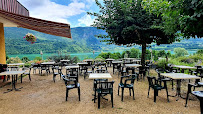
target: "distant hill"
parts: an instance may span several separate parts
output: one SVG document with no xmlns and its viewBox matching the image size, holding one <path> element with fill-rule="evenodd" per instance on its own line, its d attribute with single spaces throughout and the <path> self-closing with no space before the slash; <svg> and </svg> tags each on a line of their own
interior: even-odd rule
<svg viewBox="0 0 203 114">
<path fill-rule="evenodd" d="M 43 51 L 43 53 L 58 53 L 56 52 L 61 51 L 64 53 L 88 52 L 92 52 L 93 50 L 98 51 L 109 51 L 118 50 L 129 49 L 129 47 L 120 46 L 112 45 L 106 45 L 106 43 L 102 42 L 100 42 L 101 39 L 96 38 L 95 35 L 102 34 L 106 34 L 106 32 L 102 30 L 99 30 L 93 27 L 83 27 L 71 28 L 72 39 L 45 34 L 40 32 L 30 30 L 22 28 L 10 27 L 5 27 L 5 32 L 6 52 L 8 54 L 37 54 L 41 51 Z M 174 48 L 177 47 L 183 47 L 187 49 L 203 49 L 203 39 L 190 39 L 188 40 L 184 40 L 180 42 L 174 43 L 170 45 L 163 45 L 157 46 L 156 44 L 152 44 L 153 48 L 158 50 L 161 49 L 165 49 L 169 50 Z M 24 39 L 23 38 L 27 33 L 31 33 L 33 34 L 37 37 L 37 41 L 35 44 L 31 44 Z M 135 48 L 140 48 L 141 47 L 136 45 Z"/>
</svg>

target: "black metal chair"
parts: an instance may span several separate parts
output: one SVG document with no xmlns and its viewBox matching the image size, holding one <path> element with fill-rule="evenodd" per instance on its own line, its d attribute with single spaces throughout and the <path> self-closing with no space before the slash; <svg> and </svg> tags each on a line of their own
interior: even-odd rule
<svg viewBox="0 0 203 114">
<path fill-rule="evenodd" d="M 60 80 L 61 78 L 62 72 L 60 68 L 58 67 L 60 66 L 55 66 L 55 64 L 52 68 L 53 74 L 53 80 L 55 84 L 55 79 L 58 74 L 60 76 Z M 56 69 L 58 72 L 55 72 Z"/>
<path fill-rule="evenodd" d="M 40 72 L 42 76 L 42 71 L 45 70 L 48 76 L 49 71 L 50 73 L 49 66 L 48 65 L 40 64 L 40 68 L 41 72 Z"/>
<path fill-rule="evenodd" d="M 165 76 L 160 75 L 160 73 L 166 73 L 164 72 L 169 73 L 173 73 L 173 71 L 171 72 L 168 70 L 166 70 L 162 68 L 158 68 L 154 70 L 157 72 L 158 76 L 158 81 L 160 85 L 162 85 L 162 81 L 163 79 L 167 81 L 171 81 L 172 85 L 171 83 L 172 87 L 172 89 L 174 89 L 174 85 L 173 87 L 174 83 L 173 79 L 164 77 Z"/>
<path fill-rule="evenodd" d="M 158 96 L 158 90 L 166 89 L 167 99 L 169 103 L 169 98 L 168 95 L 169 97 L 168 93 L 167 84 L 166 85 L 167 80 L 162 79 L 163 83 L 164 81 L 164 86 L 162 86 L 158 84 L 158 79 L 157 81 L 155 77 L 151 77 L 149 76 L 147 77 L 149 84 L 148 95 L 148 99 L 149 97 L 150 88 L 154 89 L 154 102 L 156 102 L 156 96 Z"/>
<path fill-rule="evenodd" d="M 190 83 L 188 85 L 188 90 L 186 100 L 185 107 L 187 107 L 188 97 L 189 99 L 189 94 L 193 93 L 192 92 L 192 87 L 196 88 L 197 87 L 203 87 L 203 83 L 202 82 L 198 82 L 201 80 L 196 80 L 194 84 Z"/>
<path fill-rule="evenodd" d="M 96 90 L 98 94 L 98 109 L 100 109 L 100 101 L 102 100 L 100 100 L 102 96 L 109 94 L 111 94 L 111 99 L 112 107 L 113 109 L 113 87 L 114 81 L 110 81 L 112 82 L 98 82 L 96 83 L 97 87 Z"/>
<path fill-rule="evenodd" d="M 143 66 L 139 67 L 139 72 L 138 79 L 142 77 L 144 79 L 146 75 L 146 72 L 145 67 L 141 67 Z"/>
<path fill-rule="evenodd" d="M 38 64 L 32 63 L 31 66 L 33 69 L 33 74 L 36 73 L 37 68 L 39 71 L 39 75 L 40 73 L 40 64 Z"/>
<path fill-rule="evenodd" d="M 121 76 L 120 82 L 118 86 L 118 96 L 119 94 L 120 87 L 122 90 L 122 94 L 121 101 L 123 101 L 124 92 L 124 88 L 128 88 L 129 89 L 130 97 L 131 95 L 131 89 L 133 93 L 133 99 L 135 99 L 134 94 L 134 83 L 135 79 L 137 76 L 137 74 L 133 74 L 131 75 L 125 76 Z"/>
<path fill-rule="evenodd" d="M 78 89 L 79 102 L 80 100 L 80 85 L 76 79 L 70 79 L 64 75 L 62 75 L 62 77 L 65 83 L 66 89 L 66 102 L 68 98 L 68 94 L 69 90 L 76 88 Z"/>
<path fill-rule="evenodd" d="M 30 82 L 31 80 L 31 74 L 30 76 L 31 69 L 32 67 L 28 68 L 25 68 L 21 69 L 27 71 L 23 73 L 23 75 L 22 74 L 21 77 L 21 84 L 22 82 L 22 78 L 24 74 L 25 75 L 28 75 L 29 77 Z"/>
</svg>

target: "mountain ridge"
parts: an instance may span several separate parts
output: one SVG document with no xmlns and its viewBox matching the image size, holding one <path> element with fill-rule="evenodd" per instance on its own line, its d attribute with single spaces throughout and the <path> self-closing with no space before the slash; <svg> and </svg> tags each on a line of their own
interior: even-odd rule
<svg viewBox="0 0 203 114">
<path fill-rule="evenodd" d="M 103 42 L 99 42 L 103 39 L 96 38 L 95 35 L 102 34 L 108 34 L 103 30 L 98 30 L 97 28 L 93 27 L 79 27 L 71 28 L 72 39 L 56 36 L 43 33 L 35 31 L 22 28 L 10 27 L 4 27 L 5 35 L 6 53 L 9 54 L 36 54 L 42 51 L 45 53 L 58 53 L 58 51 L 62 51 L 63 53 L 67 53 L 88 52 L 92 52 L 93 50 L 98 51 L 104 51 L 108 50 L 110 51 L 115 50 L 130 49 L 130 47 L 111 45 L 105 45 L 107 44 Z M 203 49 L 203 40 L 201 37 L 200 39 L 196 39 L 182 40 L 181 42 L 177 42 L 169 45 L 167 44 L 162 45 L 158 46 L 155 44 L 151 44 L 152 48 L 158 50 L 162 49 L 171 50 L 176 47 L 183 47 L 187 49 Z M 24 39 L 23 38 L 27 33 L 31 33 L 35 35 L 37 38 L 37 40 L 35 44 L 31 44 Z M 133 46 L 133 47 L 141 49 L 141 47 L 137 45 Z"/>
</svg>

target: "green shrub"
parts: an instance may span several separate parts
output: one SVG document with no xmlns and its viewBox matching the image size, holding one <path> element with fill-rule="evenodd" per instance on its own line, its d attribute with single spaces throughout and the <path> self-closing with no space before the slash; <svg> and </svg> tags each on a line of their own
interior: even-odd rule
<svg viewBox="0 0 203 114">
<path fill-rule="evenodd" d="M 157 66 L 157 68 L 161 68 L 165 69 L 168 63 L 166 60 L 167 59 L 162 59 L 158 60 L 156 64 Z"/>
<path fill-rule="evenodd" d="M 40 57 L 35 57 L 34 60 L 41 61 L 43 59 Z"/>
<path fill-rule="evenodd" d="M 6 63 L 8 64 L 13 63 L 22 63 L 21 59 L 18 57 L 14 57 L 16 58 L 12 57 L 8 59 L 7 59 Z"/>
<path fill-rule="evenodd" d="M 203 49 L 199 49 L 196 53 L 196 54 L 203 55 Z"/>
<path fill-rule="evenodd" d="M 27 57 L 23 57 L 21 60 L 25 63 L 31 60 Z"/>
<path fill-rule="evenodd" d="M 176 57 L 178 57 L 188 55 L 188 51 L 184 48 L 174 48 L 175 56 Z"/>
</svg>

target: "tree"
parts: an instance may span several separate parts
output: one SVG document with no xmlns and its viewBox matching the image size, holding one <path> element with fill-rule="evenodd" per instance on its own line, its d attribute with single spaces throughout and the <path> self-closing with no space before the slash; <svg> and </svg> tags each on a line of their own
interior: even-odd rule
<svg viewBox="0 0 203 114">
<path fill-rule="evenodd" d="M 165 32 L 172 33 L 180 31 L 182 36 L 187 39 L 191 37 L 195 38 L 196 37 L 200 38 L 203 37 L 203 13 L 203 0 L 143 0 L 143 3 L 144 7 L 152 13 L 163 17 L 163 24 L 162 24 L 158 27 L 164 28 Z"/>
<path fill-rule="evenodd" d="M 203 49 L 199 49 L 196 53 L 197 54 L 203 55 Z"/>
<path fill-rule="evenodd" d="M 104 5 L 100 5 L 102 4 L 97 1 L 99 0 L 95 0 L 97 5 L 100 9 L 99 13 L 94 13 L 88 12 L 88 14 L 92 15 L 97 17 L 94 22 L 93 26 L 106 31 L 109 34 L 105 35 L 98 35 L 99 38 L 104 38 L 103 42 L 108 42 L 107 44 L 125 45 L 130 46 L 137 44 L 142 46 L 142 52 L 141 63 L 143 67 L 145 64 L 145 57 L 147 44 L 152 44 L 150 43 L 154 42 L 158 44 L 168 44 L 174 42 L 176 39 L 174 34 L 167 34 L 160 28 L 156 28 L 154 25 L 160 24 L 162 21 L 161 17 L 157 17 L 156 15 L 151 14 L 144 9 L 141 4 L 143 0 L 105 0 L 103 1 Z"/>
<path fill-rule="evenodd" d="M 27 57 L 23 57 L 21 60 L 24 62 L 27 62 L 31 60 Z"/>
<path fill-rule="evenodd" d="M 188 51 L 184 48 L 174 48 L 175 56 L 176 57 L 185 56 L 183 55 L 188 55 Z"/>
</svg>

